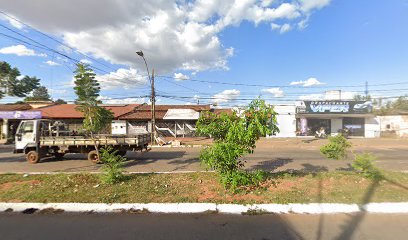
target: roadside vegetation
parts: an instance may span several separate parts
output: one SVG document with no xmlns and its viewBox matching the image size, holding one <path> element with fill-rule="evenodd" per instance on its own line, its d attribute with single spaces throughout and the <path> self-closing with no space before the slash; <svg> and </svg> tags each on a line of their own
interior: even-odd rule
<svg viewBox="0 0 408 240">
<path fill-rule="evenodd" d="M 329 143 L 325 145 L 324 145 L 320 148 L 320 152 L 325 156 L 330 159 L 338 160 L 347 158 L 347 153 L 348 149 L 350 149 L 352 145 L 351 144 L 342 134 L 339 134 L 335 136 L 329 136 Z"/>
<path fill-rule="evenodd" d="M 244 155 L 253 153 L 256 146 L 256 142 L 260 137 L 273 134 L 279 131 L 276 125 L 276 114 L 272 107 L 266 104 L 264 100 L 256 99 L 251 102 L 242 112 L 238 117 L 236 113 L 230 114 L 216 114 L 209 112 L 202 114 L 199 119 L 196 126 L 198 135 L 212 137 L 215 143 L 203 149 L 200 154 L 200 160 L 204 163 L 211 169 L 215 170 L 220 176 L 221 182 L 225 188 L 235 192 L 241 187 L 259 186 L 266 178 L 267 174 L 262 171 L 249 171 L 243 170 L 244 164 L 242 158 Z"/>
<path fill-rule="evenodd" d="M 258 187 L 248 191 L 242 191 L 235 193 L 225 189 L 219 180 L 219 174 L 210 172 L 204 173 L 150 174 L 138 174 L 126 175 L 127 180 L 116 184 L 100 184 L 101 174 L 68 174 L 46 175 L 0 175 L 0 202 L 73 202 L 114 203 L 185 202 L 205 202 L 250 204 L 251 203 L 316 203 L 320 202 L 335 203 L 397 202 L 408 201 L 408 174 L 384 172 L 381 180 L 367 178 L 363 175 L 352 171 L 344 172 L 324 172 L 312 174 L 298 173 L 281 173 L 272 175 Z"/>
</svg>

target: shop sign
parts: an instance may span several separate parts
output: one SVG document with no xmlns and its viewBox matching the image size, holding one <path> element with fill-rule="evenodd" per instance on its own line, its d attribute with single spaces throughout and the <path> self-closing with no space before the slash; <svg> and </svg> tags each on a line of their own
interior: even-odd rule
<svg viewBox="0 0 408 240">
<path fill-rule="evenodd" d="M 298 113 L 317 113 L 315 114 L 322 113 L 327 113 L 342 114 L 347 113 L 351 114 L 372 113 L 372 102 L 368 101 L 304 101 L 303 106 L 298 108 Z"/>
<path fill-rule="evenodd" d="M 0 111 L 0 119 L 38 119 L 42 118 L 42 112 L 40 111 Z"/>
</svg>

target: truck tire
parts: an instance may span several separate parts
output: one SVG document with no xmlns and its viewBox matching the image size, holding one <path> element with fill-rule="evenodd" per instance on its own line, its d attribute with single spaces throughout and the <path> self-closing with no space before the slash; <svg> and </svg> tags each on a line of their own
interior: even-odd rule
<svg viewBox="0 0 408 240">
<path fill-rule="evenodd" d="M 91 162 L 96 164 L 101 163 L 101 162 L 99 158 L 96 150 L 93 150 L 89 152 L 88 155 L 88 160 L 91 161 Z"/>
<path fill-rule="evenodd" d="M 126 155 L 127 151 L 125 150 L 120 150 L 116 153 L 119 155 L 123 157 Z"/>
<path fill-rule="evenodd" d="M 26 155 L 26 159 L 29 163 L 34 164 L 38 163 L 40 160 L 40 156 L 38 152 L 34 151 L 29 151 Z"/>
<path fill-rule="evenodd" d="M 54 156 L 56 159 L 62 159 L 64 157 L 65 153 L 55 153 Z"/>
</svg>

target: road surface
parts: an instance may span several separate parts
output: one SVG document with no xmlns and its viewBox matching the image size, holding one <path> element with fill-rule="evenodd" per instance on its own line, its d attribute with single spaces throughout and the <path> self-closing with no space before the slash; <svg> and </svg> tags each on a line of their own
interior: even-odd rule
<svg viewBox="0 0 408 240">
<path fill-rule="evenodd" d="M 69 240 L 74 239 L 167 239 L 246 239 L 337 239 L 378 239 L 382 240 L 407 239 L 408 233 L 408 215 L 351 214 L 321 215 L 260 215 L 252 216 L 209 214 L 179 215 L 139 214 L 67 214 L 63 213 L 57 214 L 37 214 L 27 215 L 19 213 L 1 213 L 0 218 L 0 227 L 1 239 L 65 239 Z"/>
<path fill-rule="evenodd" d="M 347 160 L 330 160 L 326 159 L 320 154 L 319 149 L 328 140 L 284 139 L 263 139 L 258 143 L 254 154 L 245 156 L 247 169 L 263 169 L 269 171 L 279 171 L 291 169 L 295 170 L 312 171 L 329 171 L 339 169 L 349 169 L 351 163 L 352 157 Z M 125 165 L 126 171 L 133 172 L 166 172 L 189 171 L 200 171 L 205 170 L 198 160 L 200 148 L 154 148 L 151 152 L 143 153 L 134 153 L 128 152 L 127 156 L 129 159 Z M 8 148 L 0 147 L 0 173 L 17 172 L 74 172 L 99 171 L 101 165 L 95 165 L 86 160 L 86 156 L 82 154 L 67 154 L 63 161 L 50 158 L 44 160 L 38 164 L 28 164 L 25 160 L 23 154 L 12 154 L 12 145 Z M 352 139 L 353 147 L 354 152 L 373 152 L 377 157 L 376 163 L 381 167 L 388 170 L 401 171 L 408 171 L 408 139 Z"/>
</svg>

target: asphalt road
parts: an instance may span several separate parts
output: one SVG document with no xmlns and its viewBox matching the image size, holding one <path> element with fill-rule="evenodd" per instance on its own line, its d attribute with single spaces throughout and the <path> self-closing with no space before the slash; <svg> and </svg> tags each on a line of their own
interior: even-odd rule
<svg viewBox="0 0 408 240">
<path fill-rule="evenodd" d="M 252 216 L 209 214 L 178 215 L 140 214 L 63 214 L 35 214 L 29 215 L 21 214 L 5 213 L 0 215 L 0 228 L 1 238 L 10 240 L 17 239 L 96 239 L 100 240 L 107 239 L 207 239 L 304 239 L 379 239 L 384 240 L 407 239 L 408 233 L 408 215 L 343 214 L 329 215 L 260 215 Z"/>
<path fill-rule="evenodd" d="M 329 171 L 339 169 L 349 169 L 352 158 L 338 161 L 325 159 L 320 153 L 319 148 L 328 141 L 326 140 L 284 139 L 263 139 L 258 143 L 254 154 L 244 157 L 247 169 L 263 169 L 269 171 L 280 171 L 289 169 L 307 171 Z M 200 148 L 154 148 L 151 152 L 139 153 L 128 152 L 127 157 L 129 159 L 126 163 L 126 171 L 133 172 L 167 172 L 190 171 L 201 171 L 206 169 L 200 163 L 198 159 Z M 12 146 L 8 147 L 4 146 L 0 148 L 0 173 L 13 172 L 62 172 L 99 171 L 100 165 L 95 165 L 86 160 L 86 156 L 81 154 L 67 154 L 63 160 L 56 160 L 51 158 L 42 160 L 40 164 L 28 164 L 22 154 L 11 154 Z M 376 161 L 379 166 L 385 169 L 397 171 L 408 171 L 408 139 L 352 139 L 353 147 L 352 151 L 357 152 L 373 152 L 377 157 Z M 348 155 L 352 156 L 352 152 Z"/>
</svg>

